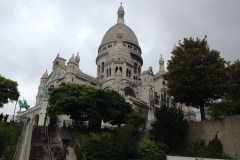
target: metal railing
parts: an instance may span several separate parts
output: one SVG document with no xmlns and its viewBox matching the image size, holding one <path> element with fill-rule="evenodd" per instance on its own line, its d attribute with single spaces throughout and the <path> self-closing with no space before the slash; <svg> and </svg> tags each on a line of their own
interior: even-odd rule
<svg viewBox="0 0 240 160">
<path fill-rule="evenodd" d="M 80 150 L 81 148 L 81 147 L 79 143 L 77 137 L 76 139 L 76 143 L 79 148 Z M 83 152 L 81 152 L 83 159 L 86 160 L 86 158 Z"/>
<path fill-rule="evenodd" d="M 26 125 L 27 124 L 24 124 L 22 130 L 20 137 L 19 137 L 17 146 L 15 151 L 13 160 L 17 160 L 18 155 L 19 153 L 20 147 L 18 146 L 20 146 L 22 142 L 22 138 L 25 131 Z"/>
<path fill-rule="evenodd" d="M 45 126 L 45 137 L 47 140 L 48 146 L 48 150 L 49 160 L 52 160 L 53 158 L 52 152 L 51 147 L 52 149 L 51 144 L 51 138 L 49 136 L 48 126 Z"/>
</svg>

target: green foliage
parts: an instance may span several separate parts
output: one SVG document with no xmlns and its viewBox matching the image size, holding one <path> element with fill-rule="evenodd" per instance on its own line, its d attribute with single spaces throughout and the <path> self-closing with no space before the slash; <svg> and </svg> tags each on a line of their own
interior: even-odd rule
<svg viewBox="0 0 240 160">
<path fill-rule="evenodd" d="M 62 114 L 70 115 L 72 119 L 79 120 L 83 120 L 81 121 L 88 120 L 89 122 L 89 127 L 93 130 L 99 130 L 101 126 L 101 121 L 108 122 L 113 125 L 117 124 L 119 125 L 126 122 L 127 116 L 132 110 L 130 104 L 126 102 L 124 98 L 116 92 L 112 90 L 107 90 L 97 89 L 93 87 L 85 85 L 77 84 L 67 84 L 63 85 L 60 85 L 58 88 L 54 89 L 50 95 L 49 104 L 51 105 L 47 109 L 48 114 L 51 116 Z"/>
<path fill-rule="evenodd" d="M 0 123 L 0 159 L 3 160 L 13 159 L 13 157 L 15 152 L 19 137 L 20 134 L 22 129 L 22 125 L 13 123 Z"/>
<path fill-rule="evenodd" d="M 127 115 L 127 119 L 126 123 L 125 123 L 127 127 L 128 127 L 132 130 L 136 131 L 139 130 L 144 123 L 145 121 L 145 119 L 141 117 L 138 113 L 133 110 L 132 112 Z"/>
<path fill-rule="evenodd" d="M 119 129 L 112 132 L 112 138 L 113 146 L 112 146 L 114 154 L 114 159 L 119 160 L 124 160 L 128 159 L 135 158 L 138 156 L 137 149 L 137 142 L 133 136 L 135 136 L 127 127 L 123 127 Z"/>
<path fill-rule="evenodd" d="M 213 119 L 217 119 L 222 118 L 227 115 L 228 115 L 229 110 L 230 110 L 232 109 L 228 108 L 226 103 L 221 101 L 219 102 L 211 101 L 212 102 L 208 102 L 206 105 L 206 111 L 207 115 L 208 115 Z"/>
<path fill-rule="evenodd" d="M 18 91 L 17 85 L 18 86 L 17 82 L 15 82 L 9 79 L 5 78 L 0 75 L 0 107 L 4 107 L 2 106 L 10 101 L 8 100 L 13 101 L 17 101 L 20 95 Z"/>
<path fill-rule="evenodd" d="M 236 61 L 232 64 L 230 64 L 227 68 L 227 74 L 228 78 L 227 85 L 227 94 L 226 99 L 233 102 L 238 103 L 235 105 L 240 105 L 240 77 L 239 79 L 240 71 L 240 61 L 238 60 Z M 237 111 L 240 113 L 240 110 Z"/>
<path fill-rule="evenodd" d="M 79 116 L 83 117 L 86 111 L 86 109 L 92 105 L 90 99 L 96 90 L 92 87 L 84 85 L 72 84 L 68 84 L 66 85 L 61 85 L 57 88 L 54 89 L 50 95 L 49 102 L 50 106 L 47 109 L 47 111 L 50 116 L 62 114 L 66 114 L 71 115 L 72 118 L 75 119 L 79 118 Z"/>
<path fill-rule="evenodd" d="M 208 152 L 209 156 L 219 157 L 223 157 L 222 156 L 224 152 L 223 151 L 223 146 L 221 142 L 218 138 L 216 134 L 215 138 L 209 141 L 208 145 L 207 149 L 208 147 Z"/>
<path fill-rule="evenodd" d="M 155 116 L 156 114 L 156 121 L 152 124 L 152 128 L 151 132 L 154 137 L 155 137 L 156 141 L 162 142 L 167 145 L 168 145 L 169 149 L 171 152 L 175 152 L 182 148 L 182 146 L 186 136 L 187 126 L 187 122 L 184 118 L 184 116 L 183 112 L 175 107 L 169 107 L 163 106 L 159 109 L 156 109 Z"/>
<path fill-rule="evenodd" d="M 154 141 L 151 140 L 145 137 L 141 139 L 138 144 L 139 152 L 142 156 L 144 160 L 166 160 L 166 155 L 163 151 L 158 148 Z"/>
<path fill-rule="evenodd" d="M 124 128 L 108 133 L 107 132 L 97 133 L 91 133 L 90 135 L 86 136 L 82 136 L 79 140 L 80 146 L 80 150 L 78 146 L 75 146 L 75 150 L 77 154 L 78 159 L 82 159 L 82 153 L 85 155 L 86 159 L 93 160 L 93 159 L 104 160 L 125 160 L 131 158 L 135 158 L 137 155 L 137 147 L 136 143 L 128 129 Z"/>
<path fill-rule="evenodd" d="M 220 57 L 220 53 L 218 51 L 209 49 L 208 44 L 206 38 L 202 39 L 204 40 L 189 38 L 184 38 L 183 42 L 179 42 L 179 44 L 172 52 L 172 57 L 170 61 L 169 59 L 168 71 L 164 77 L 168 81 L 167 85 L 169 90 L 170 95 L 171 95 L 175 98 L 176 102 L 184 103 L 188 106 L 192 106 L 200 109 L 201 113 L 201 119 L 204 120 L 205 118 L 204 107 L 205 103 L 211 100 L 215 100 L 221 98 L 223 95 L 223 88 L 226 81 L 226 77 L 225 66 L 226 63 L 224 59 Z"/>
<path fill-rule="evenodd" d="M 225 92 L 224 98 L 222 100 L 214 101 L 210 101 L 207 105 L 207 112 L 211 117 L 212 118 L 221 118 L 225 116 L 233 115 L 237 115 L 240 114 L 240 77 L 239 79 L 240 71 L 240 61 L 238 60 L 233 63 L 234 64 L 229 64 L 227 68 L 226 67 L 227 78 L 227 82 L 224 90 Z"/>
<path fill-rule="evenodd" d="M 231 158 L 225 154 L 223 150 L 223 146 L 221 142 L 216 135 L 213 139 L 209 141 L 208 145 L 205 144 L 205 141 L 200 139 L 195 142 L 190 146 L 189 147 L 184 149 L 183 154 L 183 156 L 201 157 L 212 158 Z"/>
<path fill-rule="evenodd" d="M 85 155 L 87 159 L 92 160 L 90 159 L 106 160 L 111 159 L 112 156 L 113 158 L 111 147 L 112 146 L 111 141 L 111 135 L 108 133 L 102 132 L 104 133 L 93 133 L 88 137 L 86 137 L 80 140 L 81 142 L 82 151 Z"/>
</svg>

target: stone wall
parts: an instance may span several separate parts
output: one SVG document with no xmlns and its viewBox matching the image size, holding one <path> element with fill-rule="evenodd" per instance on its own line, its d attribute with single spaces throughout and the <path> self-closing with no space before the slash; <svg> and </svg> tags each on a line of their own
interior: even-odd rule
<svg viewBox="0 0 240 160">
<path fill-rule="evenodd" d="M 192 157 L 188 157 L 174 156 L 167 156 L 167 160 L 225 160 L 223 159 L 218 159 L 206 158 Z"/>
<path fill-rule="evenodd" d="M 214 138 L 217 133 L 218 137 L 222 142 L 225 153 L 234 158 L 235 159 L 240 160 L 240 115 L 235 116 L 227 117 L 226 118 L 218 120 L 211 120 L 200 122 L 192 122 L 189 124 L 188 131 L 188 135 L 187 144 L 189 144 L 192 142 L 196 141 L 197 139 L 201 139 L 206 140 L 206 142 Z"/>
</svg>

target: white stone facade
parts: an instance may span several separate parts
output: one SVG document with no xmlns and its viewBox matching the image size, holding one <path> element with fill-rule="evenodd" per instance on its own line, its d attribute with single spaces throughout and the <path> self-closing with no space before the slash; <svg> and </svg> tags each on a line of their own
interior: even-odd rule
<svg viewBox="0 0 240 160">
<path fill-rule="evenodd" d="M 53 62 L 53 66 L 50 75 L 48 75 L 47 70 L 42 76 L 36 100 L 35 106 L 38 106 L 42 104 L 44 97 L 43 87 L 46 86 L 51 87 L 55 87 L 63 83 L 72 83 L 85 84 L 104 89 L 113 89 L 125 97 L 126 101 L 128 101 L 137 112 L 149 122 L 154 121 L 154 113 L 155 107 L 160 107 L 164 105 L 171 107 L 173 98 L 167 94 L 166 82 L 164 81 L 162 75 L 165 73 L 164 62 L 162 55 L 159 61 L 159 70 L 155 75 L 153 72 L 151 67 L 146 71 L 142 71 L 143 60 L 141 56 L 142 52 L 135 34 L 124 22 L 124 10 L 121 5 L 118 10 L 118 19 L 116 24 L 107 31 L 103 38 L 98 50 L 98 54 L 96 58 L 97 72 L 96 78 L 82 72 L 79 66 L 80 60 L 79 53 L 75 57 L 73 54 L 66 65 L 66 60 L 58 55 Z M 149 124 L 145 125 L 148 129 Z"/>
</svg>

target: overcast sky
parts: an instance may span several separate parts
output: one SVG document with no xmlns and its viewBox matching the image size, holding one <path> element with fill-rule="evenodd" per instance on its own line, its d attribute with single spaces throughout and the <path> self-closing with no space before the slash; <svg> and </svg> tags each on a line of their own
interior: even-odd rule
<svg viewBox="0 0 240 160">
<path fill-rule="evenodd" d="M 0 75 L 18 82 L 18 88 L 21 94 L 20 99 L 26 98 L 31 107 L 34 106 L 40 79 L 46 69 L 51 73 L 52 63 L 58 53 L 68 61 L 72 54 L 80 53 L 80 69 L 84 72 L 92 76 L 96 77 L 96 66 L 95 62 L 97 54 L 97 50 L 106 31 L 117 22 L 117 11 L 121 1 L 113 0 L 50 0 L 0 0 Z M 198 37 L 202 39 L 206 34 L 210 48 L 220 51 L 222 57 L 229 61 L 233 61 L 240 58 L 240 0 L 147 0 L 122 0 L 125 11 L 125 23 L 135 32 L 142 50 L 143 63 L 143 71 L 152 65 L 154 73 L 158 72 L 159 66 L 158 62 L 161 54 L 162 54 L 166 64 L 170 58 L 172 49 L 174 44 L 186 37 Z M 0 112 L 13 114 L 14 107 L 14 103 L 10 103 L 0 110 Z"/>
</svg>

